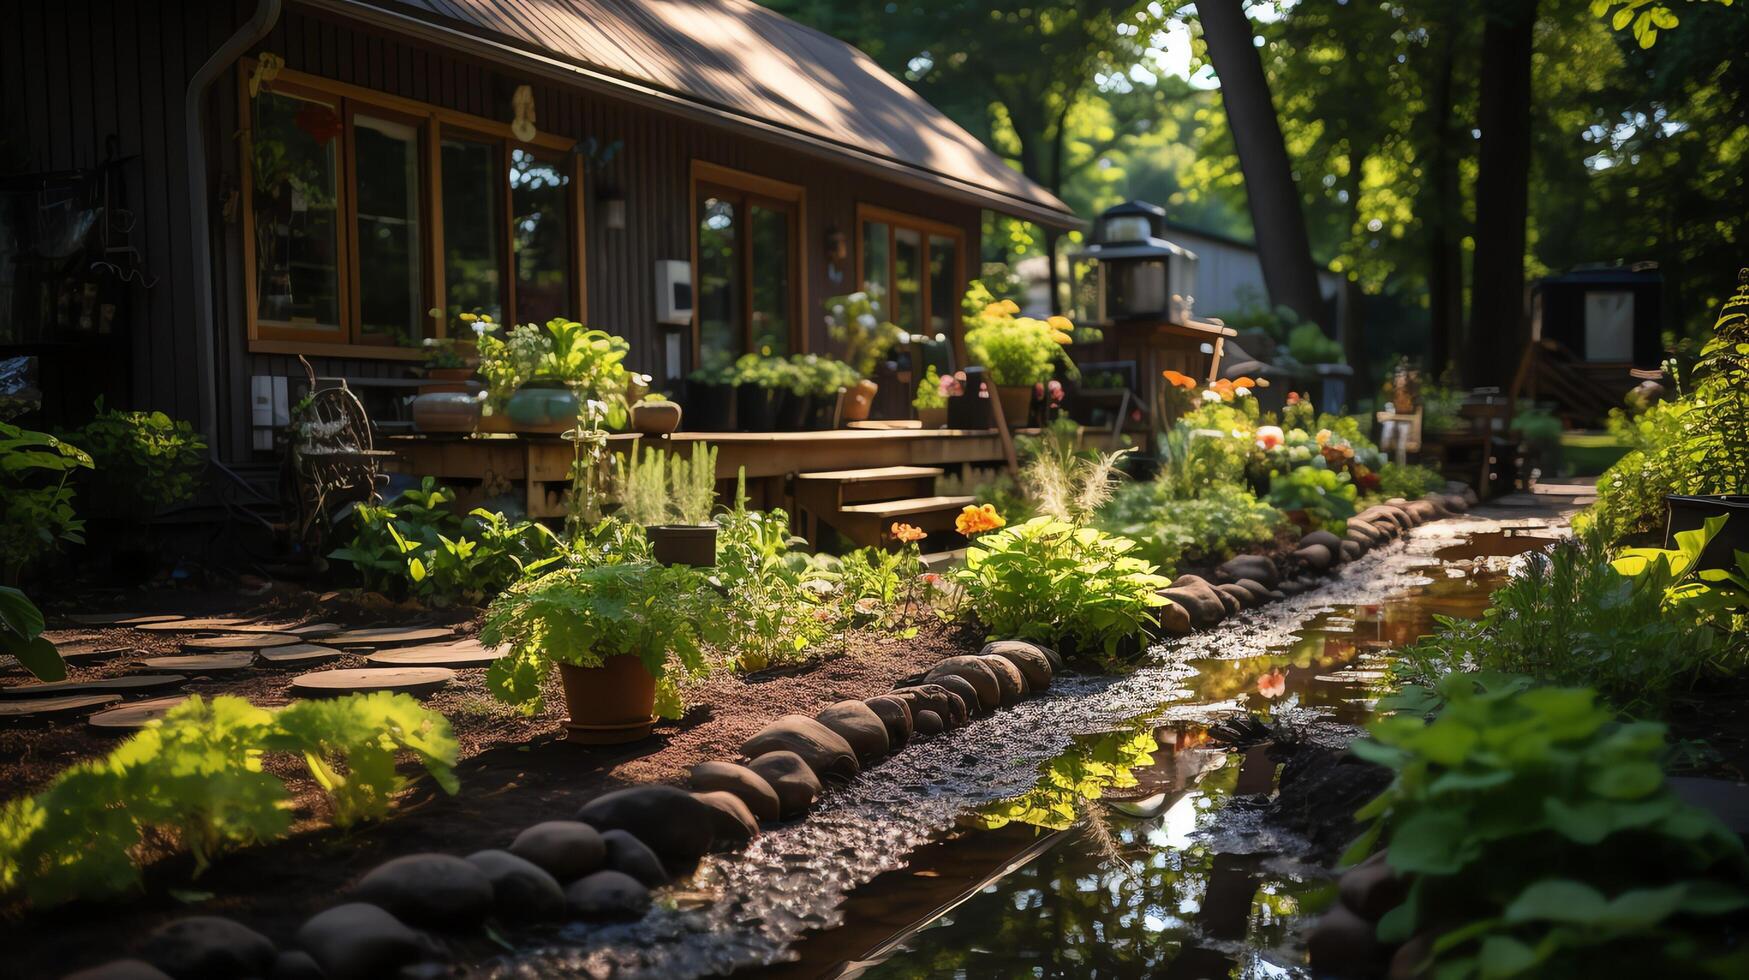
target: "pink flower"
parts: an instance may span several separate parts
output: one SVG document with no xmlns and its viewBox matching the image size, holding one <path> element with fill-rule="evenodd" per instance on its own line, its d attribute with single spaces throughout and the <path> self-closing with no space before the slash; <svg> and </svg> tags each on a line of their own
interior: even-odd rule
<svg viewBox="0 0 1749 980">
<path fill-rule="evenodd" d="M 1284 672 L 1277 670 L 1264 675 L 1259 678 L 1257 684 L 1259 694 L 1265 698 L 1273 700 L 1285 694 L 1286 690 L 1286 676 Z"/>
<path fill-rule="evenodd" d="M 939 393 L 944 397 L 957 397 L 963 394 L 963 378 L 956 374 L 950 374 L 939 378 Z"/>
</svg>

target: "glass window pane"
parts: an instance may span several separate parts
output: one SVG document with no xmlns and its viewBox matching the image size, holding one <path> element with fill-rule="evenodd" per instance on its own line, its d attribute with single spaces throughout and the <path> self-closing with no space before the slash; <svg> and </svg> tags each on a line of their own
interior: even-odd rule
<svg viewBox="0 0 1749 980">
<path fill-rule="evenodd" d="M 263 92 L 254 102 L 252 144 L 253 186 L 251 200 L 255 238 L 258 315 L 262 320 L 339 332 L 340 328 L 338 223 L 336 208 L 338 141 L 343 129 L 337 106 L 276 92 Z"/>
<path fill-rule="evenodd" d="M 863 225 L 862 264 L 861 280 L 863 288 L 880 295 L 884 304 L 886 294 L 890 286 L 890 269 L 888 249 L 889 225 L 879 222 L 868 222 Z"/>
<path fill-rule="evenodd" d="M 894 235 L 893 276 L 895 294 L 891 309 L 892 321 L 906 332 L 919 332 L 922 319 L 922 235 L 914 229 L 897 228 Z"/>
<path fill-rule="evenodd" d="M 959 299 L 957 260 L 957 243 L 951 239 L 931 237 L 929 241 L 929 333 L 945 335 L 950 333 Z"/>
<path fill-rule="evenodd" d="M 504 225 L 502 210 L 503 178 L 500 171 L 499 145 L 457 138 L 445 138 L 441 145 L 441 189 L 442 193 L 445 308 L 452 329 L 461 313 L 485 313 L 502 322 L 503 308 L 501 247 Z"/>
<path fill-rule="evenodd" d="M 516 318 L 522 322 L 544 323 L 553 318 L 570 315 L 570 237 L 567 187 L 571 179 L 559 163 L 539 158 L 523 149 L 512 149 L 510 174 L 513 213 L 512 238 L 514 253 Z"/>
<path fill-rule="evenodd" d="M 360 331 L 364 342 L 416 347 L 425 333 L 426 320 L 422 308 L 419 145 L 419 127 L 403 123 L 358 115 L 354 116 L 354 151 L 355 155 Z"/>
<path fill-rule="evenodd" d="M 699 203 L 697 307 L 701 358 L 719 352 L 738 354 L 742 352 L 742 336 L 739 252 L 735 203 L 723 198 L 705 195 Z"/>
<path fill-rule="evenodd" d="M 775 354 L 789 353 L 791 329 L 790 287 L 792 267 L 789 212 L 758 205 L 749 205 L 749 232 L 752 268 L 752 332 L 755 346 L 761 350 L 768 348 Z"/>
</svg>

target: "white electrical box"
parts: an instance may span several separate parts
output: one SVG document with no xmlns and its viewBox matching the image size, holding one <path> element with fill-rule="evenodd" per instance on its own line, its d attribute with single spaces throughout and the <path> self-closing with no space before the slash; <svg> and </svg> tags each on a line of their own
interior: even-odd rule
<svg viewBox="0 0 1749 980">
<path fill-rule="evenodd" d="M 656 264 L 656 319 L 661 324 L 678 326 L 691 325 L 694 305 L 690 262 L 680 260 L 658 260 Z"/>
</svg>

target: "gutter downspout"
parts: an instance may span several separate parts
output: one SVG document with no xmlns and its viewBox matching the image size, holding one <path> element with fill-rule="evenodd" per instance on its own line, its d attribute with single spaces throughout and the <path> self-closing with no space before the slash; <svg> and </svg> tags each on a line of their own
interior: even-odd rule
<svg viewBox="0 0 1749 980">
<path fill-rule="evenodd" d="M 190 208 L 192 265 L 195 289 L 195 320 L 197 353 L 201 382 L 201 425 L 211 454 L 217 452 L 217 399 L 218 377 L 214 338 L 216 315 L 213 291 L 208 173 L 204 134 L 204 105 L 207 90 L 220 74 L 269 33 L 281 14 L 282 0 L 257 0 L 252 18 L 223 42 L 191 78 L 186 90 L 184 108 L 186 164 Z"/>
</svg>

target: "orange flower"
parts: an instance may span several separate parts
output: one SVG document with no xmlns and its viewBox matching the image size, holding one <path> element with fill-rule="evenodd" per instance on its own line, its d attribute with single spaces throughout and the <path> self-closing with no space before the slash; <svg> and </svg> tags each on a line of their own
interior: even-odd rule
<svg viewBox="0 0 1749 980">
<path fill-rule="evenodd" d="M 1162 376 L 1173 386 L 1189 389 L 1195 388 L 1197 384 L 1196 380 L 1179 372 L 1170 369 L 1162 372 Z"/>
<path fill-rule="evenodd" d="M 1286 674 L 1281 671 L 1273 671 L 1260 677 L 1257 683 L 1259 693 L 1265 698 L 1273 700 L 1282 696 L 1286 691 Z"/>
<path fill-rule="evenodd" d="M 969 537 L 975 534 L 1003 527 L 1007 523 L 996 511 L 992 503 L 979 506 L 967 505 L 956 519 L 955 528 L 961 534 Z"/>
<path fill-rule="evenodd" d="M 902 543 L 907 544 L 915 543 L 927 537 L 927 533 L 916 526 L 902 523 L 894 522 L 889 529 L 891 536 Z"/>
</svg>

